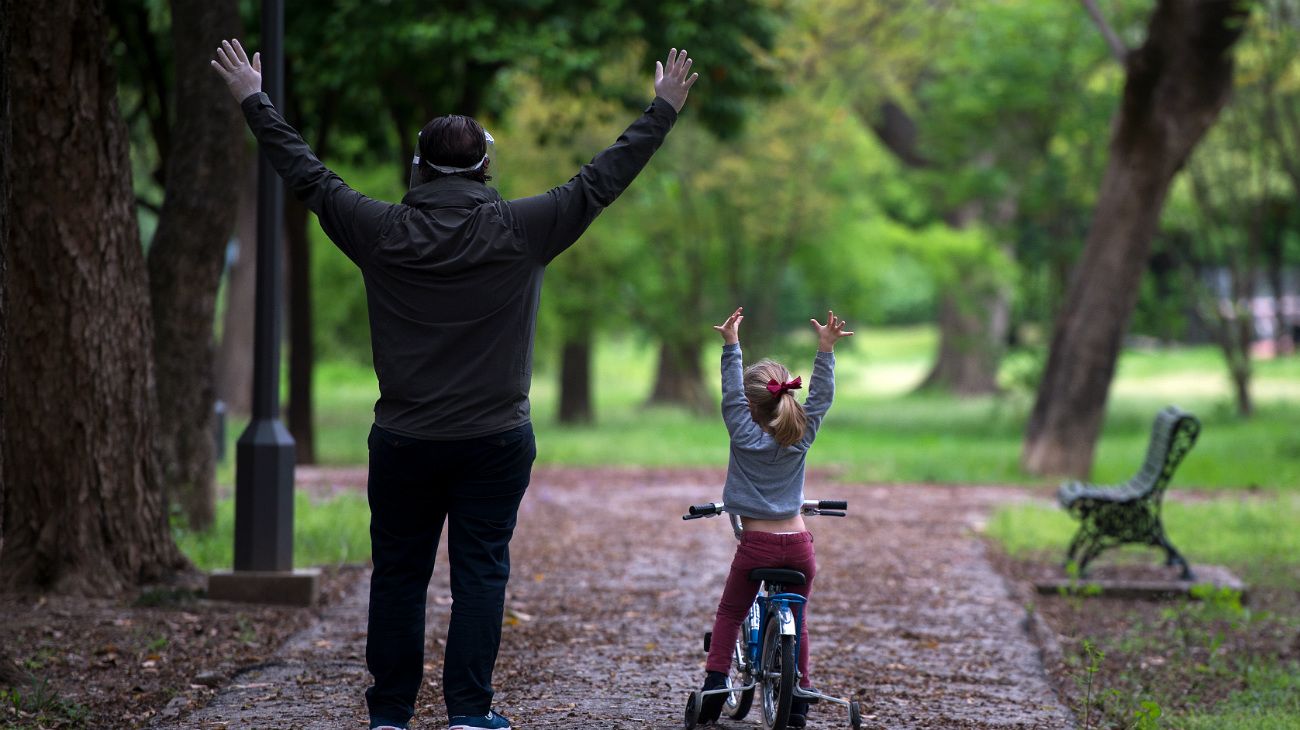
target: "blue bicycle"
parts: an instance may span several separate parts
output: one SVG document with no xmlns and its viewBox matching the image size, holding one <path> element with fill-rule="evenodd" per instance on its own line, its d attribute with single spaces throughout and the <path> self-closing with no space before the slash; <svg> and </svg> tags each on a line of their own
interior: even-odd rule
<svg viewBox="0 0 1300 730">
<path fill-rule="evenodd" d="M 687 730 L 696 728 L 704 696 L 728 693 L 722 713 L 734 720 L 743 719 L 751 709 L 756 689 L 760 694 L 763 730 L 786 730 L 792 704 L 796 697 L 812 703 L 822 700 L 847 707 L 851 727 L 855 730 L 861 729 L 861 711 L 858 703 L 803 689 L 798 684 L 799 639 L 805 601 L 803 596 L 785 591 L 785 586 L 804 585 L 806 577 L 799 571 L 782 568 L 761 568 L 751 571 L 749 579 L 762 582 L 762 586 L 738 635 L 726 688 L 692 692 L 687 700 L 684 725 Z M 803 515 L 844 516 L 848 505 L 845 501 L 805 500 L 802 510 Z M 722 502 L 691 506 L 683 521 L 718 516 L 727 510 Z M 737 540 L 742 532 L 741 519 L 736 515 L 728 512 Z M 710 649 L 711 632 L 706 632 L 704 639 L 705 653 Z"/>
</svg>

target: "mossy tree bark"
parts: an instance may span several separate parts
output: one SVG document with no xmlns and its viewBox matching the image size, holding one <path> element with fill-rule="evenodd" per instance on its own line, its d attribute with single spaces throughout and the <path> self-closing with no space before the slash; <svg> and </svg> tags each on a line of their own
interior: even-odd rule
<svg viewBox="0 0 1300 730">
<path fill-rule="evenodd" d="M 127 135 L 117 104 L 117 78 L 107 53 L 107 23 L 102 2 L 52 0 L 42 3 L 7 3 L 4 25 L 12 36 L 2 67 L 11 97 L 9 114 L 11 141 L 5 157 L 9 226 L 5 311 L 6 356 L 3 399 L 8 413 L 23 413 L 22 426 L 0 430 L 3 453 L 5 539 L 0 557 L 0 587 L 112 595 L 181 567 L 185 561 L 173 543 L 167 522 L 156 438 L 158 428 L 147 273 L 136 220 Z"/>
</svg>

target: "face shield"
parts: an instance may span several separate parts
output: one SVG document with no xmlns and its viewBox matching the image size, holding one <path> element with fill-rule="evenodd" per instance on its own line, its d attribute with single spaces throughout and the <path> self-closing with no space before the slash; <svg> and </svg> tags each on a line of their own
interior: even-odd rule
<svg viewBox="0 0 1300 730">
<path fill-rule="evenodd" d="M 485 154 L 476 164 L 466 167 L 457 167 L 438 165 L 430 163 L 423 163 L 427 167 L 444 174 L 451 174 L 475 171 L 487 164 L 489 160 L 494 159 L 494 137 L 484 128 L 485 144 Z M 421 172 L 422 163 L 420 153 L 420 141 L 418 134 L 413 158 L 409 183 L 409 187 L 413 188 L 426 181 L 426 175 Z"/>
</svg>

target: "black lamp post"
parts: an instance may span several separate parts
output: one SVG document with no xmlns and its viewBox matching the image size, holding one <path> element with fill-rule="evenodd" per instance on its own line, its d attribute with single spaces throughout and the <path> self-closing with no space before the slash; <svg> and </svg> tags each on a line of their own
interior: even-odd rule
<svg viewBox="0 0 1300 730">
<path fill-rule="evenodd" d="M 280 419 L 279 398 L 282 293 L 281 234 L 283 226 L 283 183 L 264 154 L 259 152 L 253 406 L 252 420 L 237 442 L 236 465 L 234 572 L 212 574 L 209 580 L 210 598 L 275 603 L 314 603 L 317 581 L 315 571 L 293 571 L 293 494 L 295 447 L 293 438 Z M 262 0 L 262 87 L 274 104 L 283 100 L 283 0 Z"/>
</svg>

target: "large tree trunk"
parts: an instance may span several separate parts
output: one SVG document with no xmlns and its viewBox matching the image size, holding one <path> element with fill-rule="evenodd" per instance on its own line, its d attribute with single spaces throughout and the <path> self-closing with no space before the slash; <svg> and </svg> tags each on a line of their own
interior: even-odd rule
<svg viewBox="0 0 1300 730">
<path fill-rule="evenodd" d="M 215 476 L 213 338 L 216 298 L 237 203 L 235 185 L 243 155 L 242 119 L 219 76 L 212 71 L 206 49 L 215 49 L 221 41 L 241 34 L 236 0 L 172 0 L 172 42 L 177 51 L 175 62 L 176 138 L 185 141 L 173 149 L 168 159 L 167 183 L 158 225 L 148 257 L 149 278 L 155 335 L 155 357 L 160 428 L 158 432 L 165 484 L 174 504 L 179 505 L 192 529 L 207 529 L 215 518 Z"/>
<path fill-rule="evenodd" d="M 289 335 L 288 402 L 286 407 L 288 428 L 295 442 L 297 464 L 315 464 L 313 401 L 312 395 L 314 356 L 310 269 L 310 241 L 308 233 L 308 208 L 292 195 L 286 196 L 285 211 L 286 237 L 286 252 L 288 263 Z"/>
<path fill-rule="evenodd" d="M 227 273 L 225 292 L 225 308 L 216 365 L 217 394 L 225 403 L 230 414 L 246 418 L 250 415 L 253 372 L 253 343 L 255 314 L 256 260 L 257 239 L 256 230 L 256 165 L 246 163 L 239 173 L 238 199 L 235 229 L 237 254 Z"/>
<path fill-rule="evenodd" d="M 701 347 L 699 342 L 665 342 L 661 346 L 655 382 L 649 401 L 650 405 L 674 404 L 684 406 L 699 413 L 709 410 L 710 400 L 704 385 L 701 363 Z"/>
<path fill-rule="evenodd" d="M 1233 62 L 1229 51 L 1240 35 L 1248 8 L 1234 0 L 1161 0 L 1150 19 L 1147 42 L 1127 57 L 1125 90 L 1113 129 L 1109 160 L 1089 235 L 1056 325 L 1047 364 L 1027 430 L 1021 462 L 1029 473 L 1086 476 L 1090 470 L 1118 354 L 1135 304 L 1150 245 L 1172 177 L 1216 118 L 1231 92 Z"/>
<path fill-rule="evenodd" d="M 24 414 L 21 428 L 6 427 L 1 436 L 4 456 L 6 537 L 0 559 L 0 586 L 111 594 L 179 567 L 185 562 L 172 541 L 166 518 L 155 434 L 158 430 L 152 356 L 153 335 L 145 263 L 136 225 L 126 129 L 118 113 L 116 75 L 108 59 L 106 19 L 101 1 L 52 0 L 9 5 L 5 25 L 14 34 L 2 69 L 10 75 L 12 142 L 7 157 L 11 225 L 6 308 L 7 364 L 3 399 L 10 411 Z"/>
</svg>

